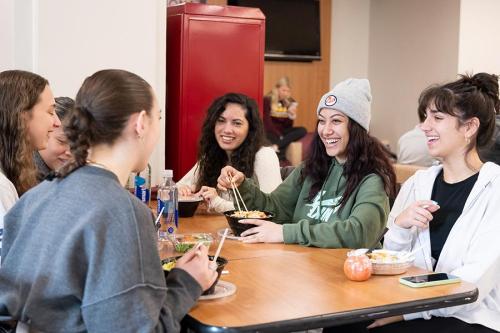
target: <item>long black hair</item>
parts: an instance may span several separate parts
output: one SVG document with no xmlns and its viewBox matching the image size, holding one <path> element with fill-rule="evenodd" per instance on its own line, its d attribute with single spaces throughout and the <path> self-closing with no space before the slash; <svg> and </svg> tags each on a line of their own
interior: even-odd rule
<svg viewBox="0 0 500 333">
<path fill-rule="evenodd" d="M 264 133 L 263 124 L 258 111 L 258 106 L 254 100 L 245 95 L 236 93 L 229 93 L 214 100 L 208 110 L 203 124 L 198 153 L 199 174 L 198 181 L 196 185 L 197 191 L 203 186 L 216 186 L 218 177 L 222 168 L 226 166 L 229 162 L 227 153 L 218 145 L 215 134 L 215 126 L 218 119 L 225 110 L 227 104 L 232 103 L 240 105 L 245 111 L 245 117 L 249 124 L 249 127 L 247 136 L 241 145 L 231 153 L 231 165 L 243 173 L 249 178 L 253 176 L 255 156 L 258 151 L 264 144 Z"/>
<path fill-rule="evenodd" d="M 389 197 L 394 197 L 396 190 L 396 179 L 394 171 L 386 153 L 382 145 L 379 140 L 369 135 L 367 131 L 356 122 L 349 118 L 348 126 L 349 136 L 349 141 L 346 148 L 346 161 L 344 165 L 343 175 L 347 180 L 347 184 L 340 205 L 340 210 L 342 210 L 350 196 L 365 177 L 370 174 L 378 174 L 382 179 L 385 190 Z M 312 180 L 312 184 L 309 194 L 306 200 L 311 201 L 320 190 L 328 175 L 328 172 L 332 162 L 332 157 L 327 154 L 326 149 L 317 131 L 316 132 L 310 150 L 305 162 L 301 177 L 302 182 L 309 176 Z"/>
</svg>

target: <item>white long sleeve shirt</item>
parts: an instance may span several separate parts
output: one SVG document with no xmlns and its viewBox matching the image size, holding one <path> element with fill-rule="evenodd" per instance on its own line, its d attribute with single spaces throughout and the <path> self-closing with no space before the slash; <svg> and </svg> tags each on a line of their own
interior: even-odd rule
<svg viewBox="0 0 500 333">
<path fill-rule="evenodd" d="M 15 203 L 18 199 L 18 194 L 13 184 L 3 173 L 0 168 L 0 264 L 1 262 L 1 251 L 3 234 L 4 224 L 3 220 L 7 212 Z"/>
<path fill-rule="evenodd" d="M 274 150 L 269 147 L 261 147 L 255 156 L 254 169 L 254 174 L 252 178 L 263 192 L 268 193 L 272 192 L 282 181 L 280 171 L 279 160 Z M 235 208 L 228 192 L 224 192 L 218 191 L 219 196 L 210 202 L 209 209 L 220 213 L 231 210 L 234 210 Z M 178 186 L 182 185 L 191 186 L 195 185 L 198 180 L 198 163 L 196 163 L 190 171 L 181 179 L 177 183 Z"/>
<path fill-rule="evenodd" d="M 498 208 L 500 204 L 500 166 L 489 162 L 482 166 L 477 180 L 468 197 L 463 210 L 450 232 L 443 248 L 436 266 L 436 272 L 445 272 L 459 277 L 463 280 L 475 284 L 480 292 L 477 302 L 465 305 L 439 309 L 405 315 L 405 320 L 420 318 L 429 319 L 433 316 L 442 317 L 455 317 L 468 323 L 477 323 L 495 330 L 500 331 L 500 219 L 498 213 Z M 402 228 L 394 223 L 395 219 L 399 214 L 416 200 L 430 200 L 435 179 L 442 167 L 436 166 L 418 172 L 404 183 L 391 211 L 388 223 L 389 231 L 385 236 L 384 247 L 391 250 L 408 251 L 419 246 L 423 246 L 422 250 L 416 252 L 415 265 L 428 270 L 432 270 L 432 264 L 429 229 L 420 229 L 415 226 L 409 229 Z"/>
</svg>

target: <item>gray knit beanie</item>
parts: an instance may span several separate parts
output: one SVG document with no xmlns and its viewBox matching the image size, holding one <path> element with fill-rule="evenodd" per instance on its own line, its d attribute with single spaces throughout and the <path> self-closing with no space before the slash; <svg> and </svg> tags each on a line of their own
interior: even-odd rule
<svg viewBox="0 0 500 333">
<path fill-rule="evenodd" d="M 371 98 L 372 100 L 370 85 L 369 81 L 366 79 L 359 79 L 351 78 L 337 84 L 333 89 L 322 97 L 318 105 L 317 112 L 318 115 L 322 108 L 334 109 L 343 113 L 356 122 L 368 131 L 371 117 Z"/>
</svg>

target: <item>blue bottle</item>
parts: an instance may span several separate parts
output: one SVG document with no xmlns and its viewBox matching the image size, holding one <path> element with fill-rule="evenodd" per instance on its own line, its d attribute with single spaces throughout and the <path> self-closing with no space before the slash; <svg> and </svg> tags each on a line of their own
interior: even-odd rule
<svg viewBox="0 0 500 333">
<path fill-rule="evenodd" d="M 151 186 L 151 167 L 149 163 L 146 169 L 141 172 L 136 174 L 134 178 L 134 190 L 135 196 L 139 198 L 142 202 L 149 206 L 150 202 Z"/>
<path fill-rule="evenodd" d="M 165 236 L 165 233 L 171 235 L 175 233 L 178 227 L 178 195 L 177 188 L 173 179 L 173 170 L 164 170 L 163 175 L 163 181 L 158 190 L 157 198 L 158 202 L 157 209 L 159 215 L 161 211 L 160 226 L 160 237 Z"/>
</svg>

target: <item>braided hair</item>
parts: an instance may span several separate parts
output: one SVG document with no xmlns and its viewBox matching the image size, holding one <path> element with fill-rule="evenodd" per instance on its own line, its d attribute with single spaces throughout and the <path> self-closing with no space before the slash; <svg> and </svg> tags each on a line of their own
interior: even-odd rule
<svg viewBox="0 0 500 333">
<path fill-rule="evenodd" d="M 109 69 L 99 71 L 86 79 L 76 95 L 74 111 L 64 120 L 64 129 L 70 148 L 73 157 L 71 161 L 62 167 L 58 172 L 57 176 L 63 178 L 73 171 L 87 163 L 88 152 L 91 147 L 100 144 L 113 144 L 121 135 L 130 116 L 143 110 L 149 113 L 153 105 L 153 95 L 151 87 L 146 81 L 137 75 L 124 70 Z"/>
</svg>

